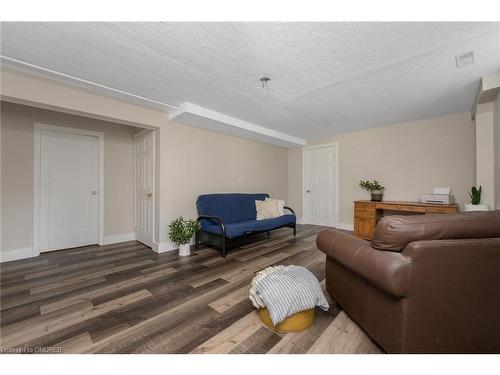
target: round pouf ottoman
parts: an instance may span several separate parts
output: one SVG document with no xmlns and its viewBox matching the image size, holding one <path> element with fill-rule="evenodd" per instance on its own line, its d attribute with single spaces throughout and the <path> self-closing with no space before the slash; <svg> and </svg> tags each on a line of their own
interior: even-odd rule
<svg viewBox="0 0 500 375">
<path fill-rule="evenodd" d="M 252 303 L 258 310 L 259 317 L 266 326 L 275 331 L 282 332 L 299 332 L 312 326 L 315 318 L 315 307 L 317 306 L 324 310 L 328 310 L 329 306 L 317 278 L 306 268 L 292 265 L 288 266 L 279 265 L 266 268 L 258 272 L 252 281 L 249 296 Z"/>
<path fill-rule="evenodd" d="M 261 320 L 267 327 L 275 331 L 280 332 L 286 333 L 291 332 L 299 332 L 307 329 L 312 326 L 315 320 L 315 309 L 310 309 L 296 313 L 290 316 L 280 323 L 274 326 L 267 308 L 262 308 L 258 309 L 258 313 Z"/>
</svg>

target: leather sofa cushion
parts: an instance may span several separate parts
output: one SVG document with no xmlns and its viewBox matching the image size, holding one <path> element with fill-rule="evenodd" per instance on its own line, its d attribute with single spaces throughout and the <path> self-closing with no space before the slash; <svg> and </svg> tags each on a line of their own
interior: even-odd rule
<svg viewBox="0 0 500 375">
<path fill-rule="evenodd" d="M 260 220 L 250 220 L 225 224 L 226 236 L 230 238 L 240 236 L 250 232 L 271 230 L 286 225 L 295 223 L 296 219 L 294 215 L 287 214 L 276 218 Z M 220 225 L 209 222 L 203 229 L 208 232 L 217 234 L 221 234 Z"/>
<path fill-rule="evenodd" d="M 500 210 L 495 211 L 483 212 L 469 212 L 453 214 L 439 214 L 423 215 L 401 216 L 387 216 L 382 218 L 377 225 L 371 242 L 371 246 L 377 249 L 382 250 L 400 252 L 411 242 L 423 240 L 464 239 L 491 238 L 500 238 Z"/>
</svg>

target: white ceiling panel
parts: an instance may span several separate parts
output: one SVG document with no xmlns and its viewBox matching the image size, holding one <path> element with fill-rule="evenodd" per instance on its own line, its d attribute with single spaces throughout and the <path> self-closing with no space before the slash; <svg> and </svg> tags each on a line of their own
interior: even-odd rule
<svg viewBox="0 0 500 375">
<path fill-rule="evenodd" d="M 277 131 L 301 138 L 308 139 L 404 121 L 408 121 L 470 110 L 480 77 L 500 71 L 500 23 L 196 23 L 1 23 L 1 55 L 174 106 L 189 102 Z M 474 65 L 456 69 L 455 54 L 474 50 Z M 259 80 L 263 75 L 271 78 L 268 87 L 262 89 Z"/>
</svg>

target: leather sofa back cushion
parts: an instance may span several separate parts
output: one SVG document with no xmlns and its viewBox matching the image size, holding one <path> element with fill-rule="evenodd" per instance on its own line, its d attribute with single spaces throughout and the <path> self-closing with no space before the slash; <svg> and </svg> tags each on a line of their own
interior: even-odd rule
<svg viewBox="0 0 500 375">
<path fill-rule="evenodd" d="M 387 216 L 382 218 L 377 225 L 371 243 L 372 247 L 381 250 L 400 252 L 411 242 L 424 240 L 463 239 L 486 238 L 500 238 L 500 210 L 486 212 L 471 212 L 452 214 L 439 214 L 423 215 L 401 216 Z"/>
</svg>

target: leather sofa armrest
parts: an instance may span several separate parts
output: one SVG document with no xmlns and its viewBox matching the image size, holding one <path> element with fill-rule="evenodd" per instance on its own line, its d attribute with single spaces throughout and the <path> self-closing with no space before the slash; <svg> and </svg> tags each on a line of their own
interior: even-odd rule
<svg viewBox="0 0 500 375">
<path fill-rule="evenodd" d="M 400 298 L 408 296 L 410 291 L 411 269 L 411 260 L 407 257 L 399 253 L 376 250 L 370 246 L 370 242 L 360 239 L 352 235 L 336 230 L 324 230 L 319 233 L 317 239 L 317 247 L 328 256 L 384 291 L 396 297 Z"/>
</svg>

